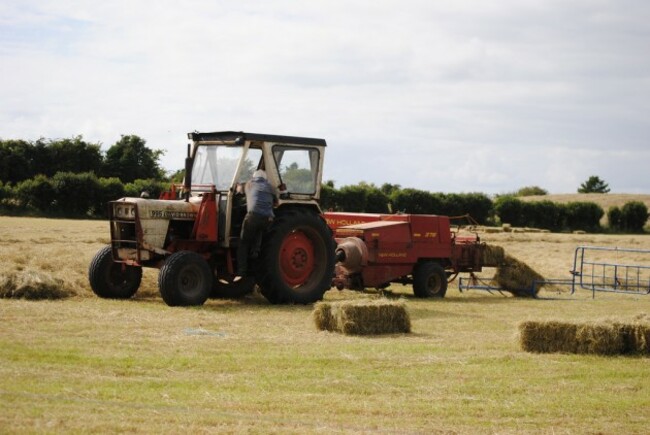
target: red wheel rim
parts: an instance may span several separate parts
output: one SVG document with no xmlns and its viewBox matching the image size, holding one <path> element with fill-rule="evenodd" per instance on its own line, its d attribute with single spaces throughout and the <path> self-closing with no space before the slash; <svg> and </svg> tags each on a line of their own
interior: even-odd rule
<svg viewBox="0 0 650 435">
<path fill-rule="evenodd" d="M 315 267 L 314 248 L 313 242 L 302 231 L 294 231 L 286 236 L 282 243 L 280 251 L 280 270 L 283 281 L 292 287 L 304 284 L 311 275 Z"/>
</svg>

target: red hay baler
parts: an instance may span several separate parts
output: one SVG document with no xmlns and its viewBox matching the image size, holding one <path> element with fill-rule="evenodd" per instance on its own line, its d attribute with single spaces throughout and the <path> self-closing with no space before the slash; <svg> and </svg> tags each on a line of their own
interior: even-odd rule
<svg viewBox="0 0 650 435">
<path fill-rule="evenodd" d="M 335 276 L 332 284 L 340 290 L 345 289 L 384 288 L 393 283 L 412 284 L 415 296 L 444 298 L 448 284 L 461 272 L 481 272 L 483 265 L 483 250 L 485 245 L 481 243 L 478 235 L 472 234 L 461 236 L 451 230 L 449 216 L 402 214 L 370 214 L 329 212 L 324 214 L 337 242 Z"/>
</svg>

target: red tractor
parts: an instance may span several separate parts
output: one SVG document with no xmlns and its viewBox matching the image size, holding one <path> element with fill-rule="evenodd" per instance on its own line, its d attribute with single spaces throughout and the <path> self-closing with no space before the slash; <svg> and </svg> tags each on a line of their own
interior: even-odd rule
<svg viewBox="0 0 650 435">
<path fill-rule="evenodd" d="M 319 201 L 323 161 L 326 144 L 322 139 L 233 132 L 199 133 L 189 133 L 188 156 L 185 163 L 185 182 L 181 192 L 169 192 L 164 199 L 124 198 L 109 203 L 111 243 L 96 254 L 89 267 L 89 279 L 93 292 L 101 297 L 123 299 L 132 297 L 140 285 L 143 267 L 160 268 L 158 283 L 162 298 L 170 306 L 202 305 L 209 297 L 239 297 L 251 292 L 256 283 L 264 296 L 272 303 L 311 303 L 320 299 L 331 286 L 335 259 L 335 244 L 332 234 L 320 212 Z M 253 253 L 254 274 L 238 282 L 232 280 L 236 270 L 236 255 L 242 223 L 246 213 L 246 202 L 238 186 L 249 180 L 256 169 L 264 169 L 271 184 L 278 186 L 281 192 L 274 222 L 265 236 L 258 253 Z"/>
</svg>

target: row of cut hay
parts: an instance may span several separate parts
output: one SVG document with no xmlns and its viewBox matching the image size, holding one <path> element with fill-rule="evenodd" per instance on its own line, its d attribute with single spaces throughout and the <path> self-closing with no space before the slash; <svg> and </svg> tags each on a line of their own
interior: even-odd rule
<svg viewBox="0 0 650 435">
<path fill-rule="evenodd" d="M 534 228 L 528 227 L 512 227 L 512 225 L 507 223 L 499 227 L 474 227 L 473 230 L 482 232 L 487 233 L 524 233 L 550 233 L 550 231 L 545 229 Z"/>
<path fill-rule="evenodd" d="M 48 299 L 52 300 L 66 298 L 74 294 L 63 281 L 48 274 L 40 271 L 28 269 L 17 272 L 6 273 L 0 276 L 0 298 L 36 300 Z"/>
<path fill-rule="evenodd" d="M 375 300 L 324 302 L 320 302 L 315 305 L 313 315 L 316 326 L 319 330 L 338 332 L 349 335 L 369 335 L 399 333 L 409 333 L 411 329 L 410 317 L 406 309 L 405 304 L 399 301 L 392 301 L 384 299 Z"/>
<path fill-rule="evenodd" d="M 560 321 L 526 321 L 519 325 L 519 337 L 521 348 L 526 351 L 537 353 L 566 353 L 603 355 L 636 354 L 650 355 L 650 323 L 644 322 L 627 323 L 607 321 L 580 324 Z"/>
</svg>

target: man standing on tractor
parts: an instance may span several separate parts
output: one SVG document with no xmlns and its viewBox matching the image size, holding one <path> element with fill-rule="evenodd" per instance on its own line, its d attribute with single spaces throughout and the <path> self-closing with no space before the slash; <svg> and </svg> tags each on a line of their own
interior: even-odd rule
<svg viewBox="0 0 650 435">
<path fill-rule="evenodd" d="M 261 169 L 257 169 L 253 174 L 252 179 L 247 182 L 245 186 L 245 190 L 247 205 L 247 213 L 243 222 L 237 255 L 237 273 L 232 282 L 238 282 L 248 274 L 248 260 L 250 255 L 254 252 L 259 252 L 263 235 L 273 221 L 274 217 L 273 209 L 278 203 L 278 197 L 277 190 L 268 182 L 266 172 Z"/>
</svg>

